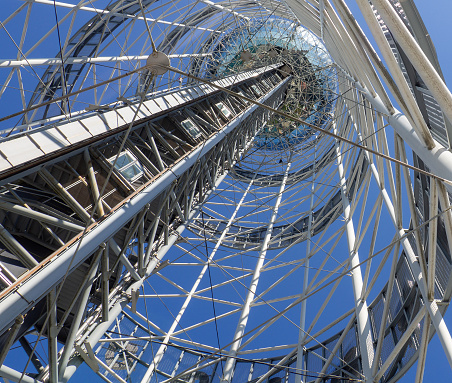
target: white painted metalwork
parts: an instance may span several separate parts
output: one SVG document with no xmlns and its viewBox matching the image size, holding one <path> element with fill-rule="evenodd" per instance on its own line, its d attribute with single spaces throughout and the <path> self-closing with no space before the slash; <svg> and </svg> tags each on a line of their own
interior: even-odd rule
<svg viewBox="0 0 452 383">
<path fill-rule="evenodd" d="M 93 1 L 9 0 L 0 25 L 0 110 L 0 381 L 65 382 L 69 380 L 214 383 L 336 382 L 340 381 L 397 382 L 417 360 L 416 383 L 429 373 L 427 359 L 430 338 L 437 336 L 448 362 L 452 367 L 452 340 L 445 312 L 452 296 L 452 215 L 450 208 L 452 173 L 450 146 L 451 97 L 426 29 L 412 1 L 357 0 L 363 17 L 355 19 L 345 0 L 171 1 Z M 385 64 L 380 59 L 356 19 L 367 23 Z M 90 371 L 78 369 L 84 362 Z"/>
</svg>

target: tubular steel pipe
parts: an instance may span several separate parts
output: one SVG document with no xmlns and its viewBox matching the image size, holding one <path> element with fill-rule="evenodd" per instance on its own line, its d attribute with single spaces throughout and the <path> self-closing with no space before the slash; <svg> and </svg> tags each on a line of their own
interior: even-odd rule
<svg viewBox="0 0 452 383">
<path fill-rule="evenodd" d="M 229 356 L 225 363 L 223 375 L 220 382 L 231 382 L 236 359 L 235 359 L 243 337 L 249 317 L 251 304 L 255 297 L 255 295 L 259 281 L 262 267 L 264 263 L 274 224 L 278 215 L 278 211 L 282 198 L 291 165 L 291 157 L 286 167 L 285 172 L 278 194 L 262 245 L 252 278 L 237 326 L 234 336 L 234 340 L 228 352 Z"/>
<path fill-rule="evenodd" d="M 400 111 L 396 110 L 394 114 L 390 115 L 378 95 L 374 98 L 367 89 L 361 87 L 355 82 L 356 86 L 365 96 L 368 101 L 372 104 L 376 111 L 385 115 L 385 118 L 397 133 L 404 141 L 421 159 L 426 165 L 432 173 L 447 180 L 452 180 L 452 153 L 435 140 L 435 148 L 428 149 L 419 137 L 406 117 Z M 452 193 L 452 185 L 445 184 L 446 188 Z"/>
<path fill-rule="evenodd" d="M 440 106 L 447 119 L 452 123 L 452 95 L 441 77 L 433 66 L 428 58 L 420 47 L 392 6 L 387 0 L 373 0 L 372 3 L 378 11 L 398 43 L 401 47 Z"/>
</svg>

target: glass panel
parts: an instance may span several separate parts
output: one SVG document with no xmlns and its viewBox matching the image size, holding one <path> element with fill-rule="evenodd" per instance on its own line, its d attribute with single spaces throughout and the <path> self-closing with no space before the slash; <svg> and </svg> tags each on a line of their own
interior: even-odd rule
<svg viewBox="0 0 452 383">
<path fill-rule="evenodd" d="M 144 173 L 143 172 L 140 166 L 137 165 L 139 164 L 132 164 L 132 165 L 126 168 L 121 170 L 121 174 L 130 181 L 131 181 L 139 176 L 140 176 Z"/>
<path fill-rule="evenodd" d="M 216 106 L 226 118 L 229 118 L 232 114 L 225 106 L 222 102 L 214 104 L 216 105 Z"/>
<path fill-rule="evenodd" d="M 201 132 L 197 126 L 196 126 L 192 120 L 188 119 L 185 120 L 180 123 L 185 130 L 191 137 L 195 139 L 201 136 Z"/>
<path fill-rule="evenodd" d="M 133 161 L 127 154 L 129 154 L 126 152 L 124 152 L 120 154 L 115 164 L 115 168 L 116 168 L 119 170 Z M 114 162 L 115 157 L 110 158 L 110 162 Z"/>
<path fill-rule="evenodd" d="M 124 151 L 119 155 L 117 160 L 115 164 L 115 168 L 129 181 L 133 181 L 140 177 L 143 173 L 143 167 L 139 164 L 137 159 L 128 151 Z M 113 163 L 115 159 L 115 155 L 109 159 L 109 163 Z"/>
</svg>

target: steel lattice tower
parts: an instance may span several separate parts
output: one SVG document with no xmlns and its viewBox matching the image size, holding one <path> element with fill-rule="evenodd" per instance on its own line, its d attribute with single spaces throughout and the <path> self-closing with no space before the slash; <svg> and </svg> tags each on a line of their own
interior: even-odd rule
<svg viewBox="0 0 452 383">
<path fill-rule="evenodd" d="M 450 200 L 452 189 L 452 154 L 450 150 L 452 96 L 445 84 L 433 44 L 412 0 L 355 0 L 372 36 L 365 34 L 343 0 L 173 1 L 137 0 L 7 1 L 0 25 L 0 324 L 0 381 L 29 383 L 92 380 L 111 382 L 289 383 L 423 381 L 429 341 L 436 336 L 452 368 L 452 339 L 444 316 L 452 294 L 452 216 Z M 444 376 L 450 376 L 450 366 L 444 365 Z"/>
</svg>

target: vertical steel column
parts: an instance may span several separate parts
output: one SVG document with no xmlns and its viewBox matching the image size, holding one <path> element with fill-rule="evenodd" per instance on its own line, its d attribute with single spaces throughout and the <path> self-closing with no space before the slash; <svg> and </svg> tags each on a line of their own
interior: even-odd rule
<svg viewBox="0 0 452 383">
<path fill-rule="evenodd" d="M 355 250 L 355 233 L 353 221 L 351 215 L 351 209 L 350 202 L 347 195 L 347 187 L 339 140 L 335 141 L 338 171 L 340 182 L 342 202 L 343 206 L 348 246 L 349 250 L 350 268 L 352 268 L 352 281 L 355 305 L 359 343 L 359 347 L 361 355 L 363 375 L 365 376 L 365 381 L 371 381 L 372 373 L 372 363 L 374 355 L 370 323 L 367 304 L 365 300 L 361 300 L 361 294 L 363 286 L 363 281 L 360 267 L 358 266 L 360 262 L 358 251 Z M 336 125 L 333 122 L 333 132 L 338 135 Z"/>
<path fill-rule="evenodd" d="M 381 184 L 377 168 L 371 160 L 369 153 L 365 152 L 366 157 L 369 161 L 371 170 L 376 181 L 394 226 L 398 233 L 401 244 L 405 251 L 407 260 L 416 282 L 418 286 L 434 327 L 437 332 L 444 351 L 452 369 L 452 338 L 448 328 L 439 310 L 435 300 L 429 302 L 426 281 L 426 277 L 422 271 L 421 267 L 403 228 L 399 228 L 394 206 L 385 188 Z M 359 130 L 354 126 L 360 140 L 362 140 Z M 448 173 L 451 173 L 450 168 Z M 446 152 L 450 154 L 447 150 Z"/>
<path fill-rule="evenodd" d="M 109 307 L 108 309 L 109 293 L 109 246 L 105 246 L 104 250 L 102 251 L 101 262 L 101 291 L 102 313 L 102 321 L 108 321 L 108 315 Z"/>
<path fill-rule="evenodd" d="M 304 272 L 302 293 L 305 297 L 308 288 L 309 268 L 309 263 L 311 255 L 312 222 L 314 202 L 316 168 L 316 146 L 314 149 L 314 161 L 312 178 L 311 189 L 310 206 L 307 237 L 306 252 L 306 259 L 304 265 Z M 302 341 L 305 337 L 305 328 L 307 304 L 307 299 L 304 299 L 301 303 L 300 322 L 300 326 L 298 339 L 296 367 L 298 372 L 295 376 L 295 383 L 301 383 L 302 379 L 302 376 L 300 372 L 303 368 L 303 350 Z"/>
<path fill-rule="evenodd" d="M 291 164 L 292 153 L 291 153 L 278 194 L 273 210 L 271 218 L 261 248 L 252 279 L 241 313 L 235 333 L 233 338 L 233 342 L 228 352 L 229 356 L 225 364 L 223 375 L 221 379 L 222 382 L 231 382 L 235 363 L 235 356 L 236 356 L 242 340 L 250 313 L 251 302 L 254 300 L 257 287 L 259 280 L 262 267 L 264 263 L 266 254 L 271 236 L 274 224 L 278 215 L 278 211 L 287 180 Z"/>
<path fill-rule="evenodd" d="M 379 24 L 375 17 L 372 7 L 367 0 L 357 0 L 358 5 L 365 18 L 373 36 L 374 37 L 393 78 L 396 83 L 399 90 L 407 107 L 409 113 L 408 117 L 413 121 L 413 128 L 418 134 L 425 146 L 431 149 L 435 147 L 435 143 L 427 127 L 419 108 L 398 64 L 386 38 L 383 33 Z"/>
<path fill-rule="evenodd" d="M 386 0 L 374 0 L 372 2 L 378 11 L 388 27 L 416 70 L 419 74 L 438 103 L 447 119 L 452 122 L 452 95 L 441 77 L 433 66 L 428 58 L 408 29 L 405 24 L 396 12 L 390 3 Z"/>
<path fill-rule="evenodd" d="M 387 121 L 408 146 L 417 154 L 428 167 L 432 173 L 448 180 L 452 180 L 452 170 L 450 165 L 452 162 L 452 153 L 435 140 L 435 148 L 428 149 L 414 130 L 407 117 L 397 110 L 391 116 L 381 100 L 379 96 L 373 97 L 367 89 L 363 88 L 356 82 L 352 80 L 354 84 L 358 89 L 366 98 L 370 102 L 377 112 L 381 113 Z M 445 186 L 449 192 L 452 192 L 452 186 L 446 183 Z"/>
<path fill-rule="evenodd" d="M 88 148 L 86 148 L 84 152 L 84 159 L 87 167 L 88 179 L 89 180 L 92 193 L 94 201 L 94 205 L 98 204 L 97 205 L 97 209 L 99 216 L 104 216 L 103 203 L 100 194 L 91 159 Z"/>
<path fill-rule="evenodd" d="M 55 289 L 52 289 L 47 296 L 47 308 L 49 316 L 47 327 L 48 337 L 49 371 L 49 383 L 58 383 L 58 356 L 57 333 L 57 312 L 56 293 Z"/>
<path fill-rule="evenodd" d="M 252 185 L 254 180 L 254 177 L 249 183 L 247 189 L 243 194 L 241 199 L 237 205 L 215 246 L 198 276 L 173 323 L 157 352 L 152 363 L 148 369 L 142 380 L 142 383 L 146 383 L 150 382 L 152 375 L 162 358 L 166 350 L 167 344 L 170 338 L 180 321 L 193 296 L 208 268 L 208 264 L 212 261 L 218 249 L 222 243 L 228 232 Z"/>
</svg>

